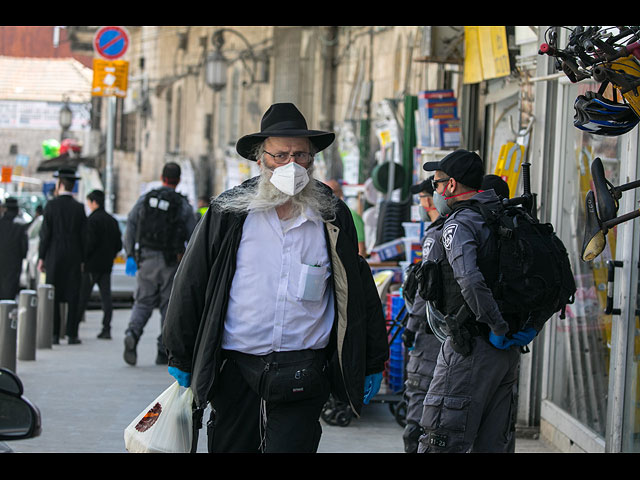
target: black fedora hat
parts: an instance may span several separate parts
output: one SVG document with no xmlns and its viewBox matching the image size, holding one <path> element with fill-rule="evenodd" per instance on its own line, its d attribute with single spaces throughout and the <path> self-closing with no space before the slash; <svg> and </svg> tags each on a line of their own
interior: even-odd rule
<svg viewBox="0 0 640 480">
<path fill-rule="evenodd" d="M 244 158 L 255 161 L 254 154 L 255 147 L 265 139 L 269 137 L 307 137 L 312 143 L 317 152 L 326 148 L 335 140 L 335 133 L 316 130 L 308 130 L 305 118 L 293 103 L 277 103 L 272 105 L 265 113 L 261 121 L 261 131 L 257 133 L 246 135 L 240 138 L 236 144 L 236 151 Z"/>
<path fill-rule="evenodd" d="M 56 178 L 65 178 L 73 180 L 79 180 L 81 177 L 76 176 L 76 171 L 72 169 L 62 168 L 61 168 L 52 175 Z"/>
</svg>

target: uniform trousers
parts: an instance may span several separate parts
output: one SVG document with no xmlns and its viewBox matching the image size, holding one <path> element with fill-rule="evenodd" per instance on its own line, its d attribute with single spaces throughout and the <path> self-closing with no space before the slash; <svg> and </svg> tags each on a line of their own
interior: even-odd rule
<svg viewBox="0 0 640 480">
<path fill-rule="evenodd" d="M 474 337 L 474 343 L 471 354 L 466 357 L 452 350 L 449 337 L 443 344 L 429 389 L 425 397 L 421 422 L 425 434 L 420 438 L 419 453 L 455 452 L 459 453 L 470 452 L 510 452 L 513 447 L 513 419 L 517 394 L 516 386 L 521 352 L 518 347 L 502 350 L 495 348 L 483 336 Z"/>
<path fill-rule="evenodd" d="M 133 334 L 137 341 L 141 336 L 145 327 L 155 308 L 159 308 L 161 319 L 161 332 L 170 296 L 173 281 L 178 265 L 167 265 L 163 253 L 159 251 L 152 251 L 147 249 L 142 251 L 142 258 L 136 274 L 136 280 L 137 286 L 134 295 L 134 301 L 127 332 Z M 165 350 L 162 340 L 162 333 L 157 338 L 158 351 L 165 354 Z"/>
<path fill-rule="evenodd" d="M 323 392 L 308 399 L 282 402 L 266 402 L 251 387 L 243 377 L 234 359 L 227 358 L 219 374 L 211 403 L 212 415 L 207 427 L 209 453 L 316 453 L 320 441 L 322 430 L 319 420 L 322 409 L 329 396 L 328 378 Z"/>
<path fill-rule="evenodd" d="M 442 344 L 434 334 L 425 332 L 421 330 L 416 335 L 413 349 L 409 351 L 409 358 L 407 363 L 405 387 L 403 396 L 407 406 L 406 415 L 406 424 L 403 435 L 405 453 L 416 453 L 418 446 L 418 440 L 421 432 L 420 421 L 422 414 L 424 399 L 432 379 L 438 356 Z"/>
</svg>

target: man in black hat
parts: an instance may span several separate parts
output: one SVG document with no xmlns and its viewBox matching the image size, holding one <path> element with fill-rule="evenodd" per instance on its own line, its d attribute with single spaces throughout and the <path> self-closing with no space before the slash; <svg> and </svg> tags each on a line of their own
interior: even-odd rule
<svg viewBox="0 0 640 480">
<path fill-rule="evenodd" d="M 38 269 L 46 273 L 46 282 L 55 287 L 54 306 L 54 321 L 53 344 L 59 343 L 59 339 L 65 332 L 61 332 L 61 320 L 60 305 L 65 302 L 68 306 L 66 328 L 66 333 L 70 345 L 82 343 L 78 336 L 79 314 L 79 293 L 81 285 L 81 265 L 84 259 L 84 237 L 86 229 L 86 217 L 83 205 L 74 199 L 72 193 L 78 178 L 73 170 L 61 169 L 53 176 L 57 178 L 56 197 L 47 203 L 44 210 L 42 224 L 40 232 Z"/>
<path fill-rule="evenodd" d="M 0 300 L 6 299 L 11 300 L 15 300 L 19 291 L 20 283 L 20 275 L 22 267 L 22 261 L 26 256 L 28 248 L 28 240 L 26 230 L 26 226 L 18 220 L 19 206 L 16 198 L 10 197 L 5 200 L 4 204 L 5 212 L 0 218 Z"/>
<path fill-rule="evenodd" d="M 210 452 L 316 452 L 321 437 L 320 414 L 330 393 L 359 413 L 379 388 L 388 352 L 384 315 L 369 266 L 358 254 L 356 230 L 348 207 L 325 184 L 313 178 L 313 156 L 331 144 L 335 134 L 309 129 L 303 116 L 292 103 L 273 104 L 262 118 L 261 131 L 241 138 L 235 146 L 240 155 L 259 164 L 261 174 L 216 197 L 197 226 L 176 276 L 163 331 L 169 355 L 169 372 L 183 385 L 193 387 L 197 415 L 211 402 L 212 418 L 208 425 Z"/>
<path fill-rule="evenodd" d="M 185 197 L 176 191 L 181 175 L 180 166 L 174 162 L 168 162 L 164 167 L 161 175 L 162 186 L 140 196 L 127 218 L 124 245 L 127 256 L 127 272 L 136 275 L 136 290 L 129 323 L 125 333 L 123 357 L 126 363 L 133 366 L 137 364 L 137 345 L 145 327 L 155 308 L 160 309 L 160 322 L 162 327 L 175 274 L 187 243 L 195 226 L 196 221 L 193 208 Z M 155 363 L 160 365 L 168 363 L 161 332 L 157 339 L 157 351 Z"/>
<path fill-rule="evenodd" d="M 493 190 L 481 191 L 484 172 L 483 162 L 476 153 L 458 149 L 438 162 L 428 162 L 422 167 L 427 171 L 434 171 L 434 199 L 439 212 L 447 216 L 442 232 L 442 242 L 447 262 L 441 262 L 441 272 L 443 297 L 437 305 L 452 333 L 445 340 L 424 403 L 421 424 L 425 432 L 420 441 L 419 452 L 508 452 L 512 443 L 512 413 L 515 406 L 515 384 L 517 380 L 520 351 L 506 336 L 510 326 L 503 317 L 491 292 L 491 286 L 499 274 L 495 268 L 497 260 L 490 229 L 479 212 L 465 207 L 471 200 L 489 208 L 499 208 L 501 201 Z"/>
</svg>

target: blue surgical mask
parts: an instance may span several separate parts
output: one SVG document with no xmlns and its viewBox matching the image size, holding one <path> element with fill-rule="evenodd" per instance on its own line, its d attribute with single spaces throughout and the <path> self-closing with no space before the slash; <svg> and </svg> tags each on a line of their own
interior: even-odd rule
<svg viewBox="0 0 640 480">
<path fill-rule="evenodd" d="M 446 216 L 450 214 L 452 210 L 447 203 L 447 201 L 444 195 L 437 193 L 439 192 L 434 192 L 433 195 L 434 206 L 441 215 Z"/>
</svg>

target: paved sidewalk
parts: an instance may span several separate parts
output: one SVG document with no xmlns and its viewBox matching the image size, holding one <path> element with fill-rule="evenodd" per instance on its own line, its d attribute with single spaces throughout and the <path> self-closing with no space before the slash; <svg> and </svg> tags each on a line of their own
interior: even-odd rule
<svg viewBox="0 0 640 480">
<path fill-rule="evenodd" d="M 124 332 L 129 319 L 130 309 L 115 309 L 114 314 L 111 340 L 100 340 L 96 338 L 100 328 L 102 311 L 93 310 L 87 311 L 86 320 L 80 324 L 81 345 L 67 345 L 65 340 L 49 349 L 37 349 L 35 361 L 18 361 L 16 370 L 24 385 L 25 396 L 39 407 L 42 417 L 42 433 L 39 437 L 7 443 L 12 450 L 19 453 L 125 453 L 123 432 L 130 422 L 173 382 L 165 366 L 155 366 L 155 346 L 159 328 L 159 315 L 156 311 L 150 320 L 138 346 L 138 363 L 135 368 L 125 364 L 122 357 Z M 319 453 L 403 453 L 402 427 L 396 423 L 387 404 L 376 402 L 365 407 L 361 418 L 352 420 L 347 427 L 329 425 L 323 422 L 323 435 L 319 449 Z M 555 450 L 540 440 L 518 439 L 517 452 L 551 453 Z M 200 432 L 198 452 L 206 452 L 206 434 L 204 429 Z"/>
</svg>

